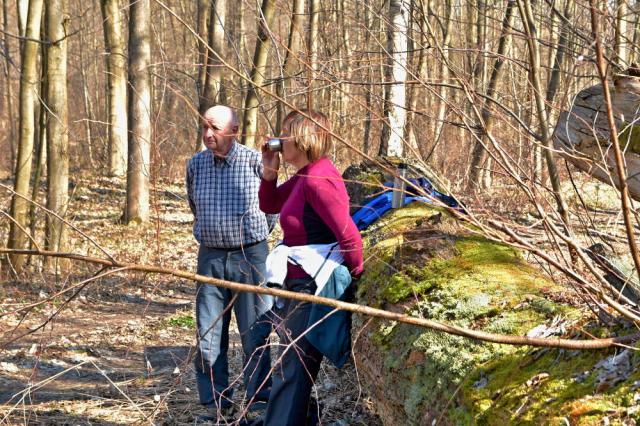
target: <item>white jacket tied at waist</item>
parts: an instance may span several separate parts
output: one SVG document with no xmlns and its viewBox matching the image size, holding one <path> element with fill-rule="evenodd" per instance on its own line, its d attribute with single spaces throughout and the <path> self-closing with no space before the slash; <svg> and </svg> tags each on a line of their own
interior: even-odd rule
<svg viewBox="0 0 640 426">
<path fill-rule="evenodd" d="M 280 243 L 271 251 L 266 260 L 266 269 L 267 271 L 266 282 L 276 284 L 282 285 L 286 277 L 288 262 L 298 265 L 311 277 L 315 280 L 317 288 L 314 294 L 318 295 L 326 284 L 334 270 L 344 262 L 344 260 L 337 243 L 327 244 L 315 244 L 290 247 Z"/>
</svg>

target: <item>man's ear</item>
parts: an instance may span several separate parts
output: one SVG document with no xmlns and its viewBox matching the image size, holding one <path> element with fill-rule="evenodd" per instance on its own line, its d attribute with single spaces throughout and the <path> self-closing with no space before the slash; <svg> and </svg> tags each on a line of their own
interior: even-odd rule
<svg viewBox="0 0 640 426">
<path fill-rule="evenodd" d="M 239 130 L 239 126 L 237 125 L 236 125 L 231 128 L 233 129 L 231 129 L 233 134 L 237 134 Z"/>
</svg>

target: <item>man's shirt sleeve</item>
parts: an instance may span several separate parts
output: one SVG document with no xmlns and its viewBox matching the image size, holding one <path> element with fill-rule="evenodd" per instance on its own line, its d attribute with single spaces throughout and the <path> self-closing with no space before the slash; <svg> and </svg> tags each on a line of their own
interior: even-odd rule
<svg viewBox="0 0 640 426">
<path fill-rule="evenodd" d="M 187 165 L 186 172 L 186 182 L 187 196 L 190 208 L 195 218 L 196 214 L 196 209 L 195 204 L 193 200 L 193 177 L 194 179 L 193 172 L 194 174 L 193 165 L 193 160 L 190 160 Z"/>
</svg>

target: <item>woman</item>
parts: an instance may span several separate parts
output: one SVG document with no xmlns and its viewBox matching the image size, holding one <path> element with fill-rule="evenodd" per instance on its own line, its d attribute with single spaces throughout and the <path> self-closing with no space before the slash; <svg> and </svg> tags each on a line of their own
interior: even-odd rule
<svg viewBox="0 0 640 426">
<path fill-rule="evenodd" d="M 284 281 L 284 288 L 291 291 L 324 295 L 323 290 L 343 293 L 353 278 L 358 278 L 363 271 L 362 243 L 360 235 L 349 214 L 349 199 L 341 175 L 327 156 L 331 147 L 330 122 L 324 114 L 309 110 L 293 111 L 285 117 L 281 136 L 283 160 L 297 169 L 297 173 L 279 187 L 276 182 L 280 163 L 279 155 L 263 146 L 263 177 L 259 192 L 260 208 L 266 213 L 280 213 L 280 222 L 284 235 L 283 242 L 268 257 L 268 282 Z M 278 328 L 282 343 L 280 354 L 282 365 L 276 366 L 264 424 L 269 425 L 306 425 L 311 390 L 318 373 L 328 339 L 326 334 L 309 338 L 309 320 L 315 304 L 286 300 L 283 310 L 283 322 Z M 348 336 L 348 323 L 342 322 L 340 333 Z M 335 362 L 343 363 L 343 358 Z M 321 327 L 313 327 L 314 331 Z"/>
</svg>

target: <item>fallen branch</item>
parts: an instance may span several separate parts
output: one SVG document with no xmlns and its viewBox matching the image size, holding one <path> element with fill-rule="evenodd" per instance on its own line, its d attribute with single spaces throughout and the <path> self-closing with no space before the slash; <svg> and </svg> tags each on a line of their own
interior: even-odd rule
<svg viewBox="0 0 640 426">
<path fill-rule="evenodd" d="M 640 333 L 614 338 L 583 340 L 536 338 L 531 337 L 504 335 L 484 332 L 446 324 L 422 318 L 413 317 L 409 315 L 391 312 L 370 307 L 302 293 L 293 292 L 275 288 L 237 283 L 204 276 L 193 273 L 150 265 L 132 264 L 70 253 L 62 253 L 38 250 L 24 250 L 0 248 L 0 254 L 19 254 L 39 256 L 47 256 L 63 258 L 97 264 L 109 267 L 125 268 L 132 271 L 164 274 L 230 289 L 236 291 L 268 295 L 306 302 L 316 303 L 351 312 L 417 326 L 477 340 L 501 344 L 559 348 L 568 349 L 600 349 L 626 345 L 640 339 Z"/>
</svg>

